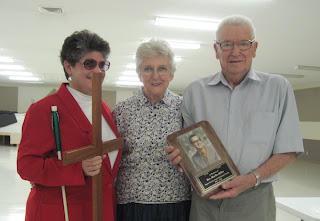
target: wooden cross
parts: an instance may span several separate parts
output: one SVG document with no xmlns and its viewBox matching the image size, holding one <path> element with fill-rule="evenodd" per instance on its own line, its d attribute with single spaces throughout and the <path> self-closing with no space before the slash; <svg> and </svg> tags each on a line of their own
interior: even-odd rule
<svg viewBox="0 0 320 221">
<path fill-rule="evenodd" d="M 100 156 L 107 153 L 112 151 L 121 149 L 124 144 L 123 138 L 120 138 L 108 141 L 102 143 L 101 126 L 101 101 L 102 91 L 101 87 L 102 81 L 102 73 L 94 73 L 92 79 L 92 116 L 93 144 L 79 149 L 68 151 L 63 153 L 63 164 L 67 165 L 88 159 L 98 155 Z M 92 188 L 93 217 L 93 221 L 102 221 L 102 174 L 100 169 L 100 173 L 93 177 Z"/>
</svg>

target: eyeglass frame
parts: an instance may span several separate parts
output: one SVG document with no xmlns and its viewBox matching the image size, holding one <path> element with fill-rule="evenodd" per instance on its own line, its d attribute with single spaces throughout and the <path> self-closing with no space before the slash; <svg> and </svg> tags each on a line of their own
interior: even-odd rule
<svg viewBox="0 0 320 221">
<path fill-rule="evenodd" d="M 253 39 L 251 40 L 243 40 L 236 42 L 229 41 L 219 42 L 215 40 L 215 42 L 218 46 L 219 44 L 220 49 L 223 51 L 230 51 L 234 49 L 235 44 L 236 44 L 240 51 L 245 51 L 250 49 L 251 48 L 252 48 L 253 43 L 257 40 Z M 240 49 L 239 44 L 241 42 L 248 42 L 250 43 L 250 47 L 246 49 L 243 49 L 245 50 Z M 228 42 L 232 43 L 232 48 L 224 50 L 222 49 L 221 44 L 226 43 Z"/>
<path fill-rule="evenodd" d="M 156 70 L 153 68 L 149 66 L 144 67 L 143 69 L 139 69 L 139 72 L 147 76 L 151 76 L 153 74 L 157 73 L 160 75 L 158 76 L 164 77 L 169 76 L 171 69 L 171 68 L 166 67 L 168 66 L 161 66 L 156 69 Z M 165 68 L 166 70 L 167 71 L 163 74 L 160 74 L 159 69 L 161 68 Z M 151 73 L 145 72 L 144 68 L 145 69 L 147 68 L 152 69 L 152 72 Z"/>
<path fill-rule="evenodd" d="M 200 138 L 196 140 L 191 142 L 192 145 L 193 143 L 193 145 L 198 142 L 203 140 L 200 139 Z"/>
<path fill-rule="evenodd" d="M 111 64 L 109 60 L 108 62 L 108 60 L 99 62 L 94 59 L 90 59 L 92 58 L 88 59 L 86 59 L 82 62 L 80 61 L 77 62 L 81 63 L 86 70 L 92 70 L 96 68 L 98 64 L 99 69 L 103 71 L 105 71 L 109 70 Z M 95 63 L 94 67 L 92 68 L 88 68 L 85 64 L 86 61 L 94 61 Z M 104 63 L 103 67 L 101 69 L 100 64 L 103 63 Z"/>
</svg>

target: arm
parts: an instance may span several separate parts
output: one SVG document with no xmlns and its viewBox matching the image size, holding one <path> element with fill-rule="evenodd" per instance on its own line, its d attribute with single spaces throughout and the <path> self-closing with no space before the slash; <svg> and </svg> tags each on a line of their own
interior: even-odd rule
<svg viewBox="0 0 320 221">
<path fill-rule="evenodd" d="M 37 103 L 30 107 L 26 115 L 22 130 L 22 140 L 18 151 L 17 166 L 18 172 L 22 179 L 35 183 L 47 186 L 63 186 L 61 185 L 69 186 L 69 185 L 73 186 L 84 185 L 85 183 L 81 162 L 76 163 L 68 166 L 63 166 L 63 162 L 58 159 L 55 148 L 54 134 L 51 125 L 51 111 L 50 106 Z M 63 112 L 68 112 L 61 107 L 59 110 L 59 115 L 61 120 L 60 126 L 62 146 L 62 150 L 76 146 L 74 140 L 81 140 L 80 136 L 74 136 L 75 128 L 67 123 L 62 123 L 69 116 L 65 116 Z M 71 143 L 74 143 L 72 147 Z M 68 128 L 68 133 L 66 132 Z"/>
<path fill-rule="evenodd" d="M 253 174 L 249 173 L 244 175 L 237 176 L 232 180 L 223 184 L 222 187 L 225 190 L 209 197 L 212 199 L 218 199 L 236 197 L 241 193 L 249 189 L 254 187 L 256 182 L 256 178 Z M 271 157 L 263 164 L 255 170 L 260 176 L 261 180 L 268 178 L 279 172 L 281 170 L 296 159 L 296 154 L 294 151 L 289 153 L 275 154 Z"/>
</svg>

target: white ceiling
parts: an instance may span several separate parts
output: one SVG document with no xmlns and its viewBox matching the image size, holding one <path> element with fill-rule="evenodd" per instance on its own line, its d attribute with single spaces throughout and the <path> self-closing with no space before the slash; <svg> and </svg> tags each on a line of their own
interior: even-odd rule
<svg viewBox="0 0 320 221">
<path fill-rule="evenodd" d="M 111 67 L 107 74 L 103 87 L 109 89 L 115 89 L 115 82 L 123 71 L 129 70 L 126 65 L 134 62 L 133 56 L 139 44 L 145 39 L 154 37 L 170 40 L 179 40 L 199 42 L 202 47 L 198 50 L 187 50 L 175 49 L 175 54 L 183 59 L 178 63 L 176 75 L 169 87 L 174 90 L 182 90 L 191 82 L 200 77 L 215 73 L 221 69 L 219 63 L 215 58 L 213 47 L 215 36 L 214 31 L 204 31 L 162 27 L 154 25 L 155 16 L 195 17 L 208 20 L 220 20 L 224 17 L 233 14 L 242 14 L 251 18 L 256 27 L 256 38 L 259 43 L 258 47 L 257 56 L 254 60 L 254 68 L 264 72 L 285 74 L 294 88 L 303 88 L 320 86 L 320 71 L 306 71 L 293 69 L 296 65 L 320 66 L 320 0 L 177 0 L 163 0 L 159 1 L 151 0 L 93 0 L 89 1 L 73 0 L 0 0 L 0 56 L 11 56 L 16 59 L 15 63 L 23 65 L 36 76 L 41 78 L 43 85 L 60 85 L 65 79 L 62 67 L 59 60 L 59 53 L 64 39 L 76 30 L 88 29 L 98 34 L 110 43 L 111 49 L 110 61 Z M 44 14 L 37 10 L 39 6 L 63 8 L 63 14 Z M 8 76 L 0 76 L 0 85 L 27 85 L 25 83 L 8 80 Z M 303 78 L 293 78 L 293 75 L 303 75 Z"/>
</svg>

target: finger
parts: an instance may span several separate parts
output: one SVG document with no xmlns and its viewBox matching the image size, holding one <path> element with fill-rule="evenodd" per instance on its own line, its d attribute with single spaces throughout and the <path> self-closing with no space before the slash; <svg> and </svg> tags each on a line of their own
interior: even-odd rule
<svg viewBox="0 0 320 221">
<path fill-rule="evenodd" d="M 89 176 L 93 176 L 97 175 L 100 171 L 101 170 L 97 170 L 89 172 L 85 175 Z"/>
<path fill-rule="evenodd" d="M 89 164 L 98 160 L 101 160 L 103 158 L 100 156 L 97 156 L 90 158 L 83 161 L 84 162 L 87 164 Z"/>
<path fill-rule="evenodd" d="M 224 190 L 221 191 L 209 197 L 211 199 L 216 199 L 214 200 L 218 199 L 221 199 L 226 197 L 226 193 L 225 195 L 226 191 Z"/>
<path fill-rule="evenodd" d="M 181 158 L 182 157 L 178 156 L 172 160 L 171 163 L 171 164 L 175 166 L 179 164 L 181 162 Z"/>
<path fill-rule="evenodd" d="M 175 150 L 176 149 L 172 146 L 167 146 L 165 149 L 166 153 L 170 154 L 171 152 Z"/>
<path fill-rule="evenodd" d="M 168 159 L 170 162 L 174 160 L 175 160 L 175 157 L 176 159 L 179 155 L 179 151 L 180 150 L 176 149 L 174 150 L 169 154 L 168 155 Z"/>
<path fill-rule="evenodd" d="M 99 173 L 101 168 L 101 165 L 97 165 L 93 166 L 83 166 L 83 170 L 85 174 L 85 175 L 89 176 L 93 176 Z"/>
</svg>

